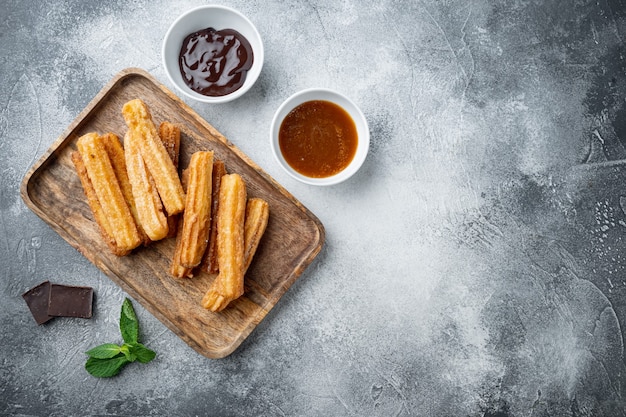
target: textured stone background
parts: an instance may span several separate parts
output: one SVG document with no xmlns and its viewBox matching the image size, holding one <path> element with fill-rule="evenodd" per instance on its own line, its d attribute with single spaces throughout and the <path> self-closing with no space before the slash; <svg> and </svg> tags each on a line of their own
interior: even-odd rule
<svg viewBox="0 0 626 417">
<path fill-rule="evenodd" d="M 626 416 L 626 375 L 623 326 L 626 322 L 626 47 L 626 1 L 445 0 L 441 1 L 225 1 L 255 22 L 265 42 L 266 62 L 258 83 L 245 97 L 225 105 L 189 104 L 315 213 L 326 226 L 327 242 L 321 254 L 236 352 L 223 360 L 209 360 L 196 353 L 135 302 L 146 344 L 159 354 L 149 365 L 129 366 L 115 379 L 97 380 L 84 372 L 85 351 L 97 344 L 117 340 L 119 309 L 125 293 L 25 207 L 19 196 L 19 184 L 25 173 L 114 74 L 125 67 L 140 66 L 170 87 L 160 63 L 161 39 L 174 18 L 202 1 L 18 1 L 0 3 L 0 349 L 0 414 L 70 416 L 100 415 L 315 416 Z M 268 134 L 273 111 L 292 93 L 314 86 L 336 88 L 358 102 L 370 122 L 372 147 L 363 169 L 348 182 L 328 189 L 298 184 L 281 171 L 270 154 Z M 44 280 L 95 287 L 95 316 L 92 320 L 62 319 L 36 327 L 21 297 L 22 292 Z"/>
</svg>

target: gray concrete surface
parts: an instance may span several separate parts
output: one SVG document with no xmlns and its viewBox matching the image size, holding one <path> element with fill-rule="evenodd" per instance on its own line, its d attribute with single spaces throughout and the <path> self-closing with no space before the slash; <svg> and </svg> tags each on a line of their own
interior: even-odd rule
<svg viewBox="0 0 626 417">
<path fill-rule="evenodd" d="M 626 320 L 626 47 L 626 3 L 622 1 L 376 1 L 225 1 L 255 22 L 265 42 L 266 62 L 258 84 L 243 98 L 225 105 L 189 104 L 315 213 L 326 226 L 327 242 L 321 254 L 238 350 L 226 359 L 210 360 L 199 355 L 135 302 L 146 344 L 159 354 L 152 363 L 128 367 L 116 379 L 98 380 L 84 372 L 85 350 L 117 339 L 119 308 L 126 294 L 25 207 L 19 196 L 19 183 L 28 170 L 112 76 L 124 67 L 139 66 L 170 87 L 160 62 L 160 43 L 171 21 L 200 1 L 3 1 L 0 5 L 0 307 L 0 414 L 23 416 L 195 416 L 626 416 L 626 376 L 623 327 Z M 363 110 L 371 125 L 372 147 L 363 169 L 348 182 L 327 189 L 298 184 L 281 171 L 270 153 L 268 134 L 273 111 L 293 92 L 315 86 L 333 88 L 350 96 Z M 60 283 L 93 286 L 97 294 L 93 319 L 62 319 L 37 327 L 20 295 L 45 279 Z"/>
</svg>

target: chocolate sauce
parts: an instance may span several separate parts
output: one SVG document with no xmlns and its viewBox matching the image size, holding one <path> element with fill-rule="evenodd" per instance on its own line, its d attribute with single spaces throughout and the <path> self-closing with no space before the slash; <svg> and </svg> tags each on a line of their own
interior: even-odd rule
<svg viewBox="0 0 626 417">
<path fill-rule="evenodd" d="M 222 96 L 232 93 L 243 85 L 248 71 L 252 67 L 253 59 L 253 50 L 247 39 L 238 32 L 232 29 L 225 29 L 217 31 L 210 27 L 205 29 L 192 33 L 185 38 L 179 56 L 179 65 L 182 76 L 185 82 L 192 90 L 207 96 Z"/>
</svg>

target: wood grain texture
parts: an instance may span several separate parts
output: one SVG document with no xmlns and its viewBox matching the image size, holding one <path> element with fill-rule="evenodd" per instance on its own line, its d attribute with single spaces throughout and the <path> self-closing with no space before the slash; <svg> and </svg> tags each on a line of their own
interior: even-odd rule
<svg viewBox="0 0 626 417">
<path fill-rule="evenodd" d="M 214 128 L 144 70 L 129 68 L 118 73 L 100 92 L 24 177 L 21 186 L 21 195 L 26 204 L 68 242 L 168 327 L 198 352 L 210 358 L 222 358 L 233 352 L 265 316 L 317 255 L 324 244 L 325 233 L 323 226 L 315 216 Z M 181 126 L 180 167 L 186 167 L 194 151 L 213 150 L 216 158 L 224 161 L 228 171 L 240 174 L 246 182 L 249 197 L 260 197 L 269 202 L 270 216 L 267 228 L 252 264 L 246 275 L 245 294 L 220 313 L 213 313 L 201 307 L 200 301 L 215 277 L 204 273 L 193 279 L 176 280 L 171 277 L 168 271 L 176 240 L 170 238 L 137 249 L 125 257 L 113 256 L 101 238 L 71 160 L 71 153 L 79 136 L 91 131 L 102 133 L 112 132 L 123 138 L 127 128 L 121 114 L 122 104 L 135 98 L 142 98 L 150 108 L 155 124 L 166 120 Z"/>
</svg>

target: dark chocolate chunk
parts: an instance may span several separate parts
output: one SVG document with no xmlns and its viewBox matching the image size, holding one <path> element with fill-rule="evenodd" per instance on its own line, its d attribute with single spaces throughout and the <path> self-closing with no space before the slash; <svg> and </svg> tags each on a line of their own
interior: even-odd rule
<svg viewBox="0 0 626 417">
<path fill-rule="evenodd" d="M 30 310 L 33 317 L 39 325 L 44 323 L 54 318 L 48 314 L 48 310 L 50 289 L 51 285 L 49 281 L 45 281 L 21 295 L 22 296 Z"/>
<path fill-rule="evenodd" d="M 51 284 L 50 289 L 48 308 L 47 313 L 51 316 L 76 317 L 83 318 L 92 318 L 92 313 L 93 291 L 92 287 L 68 286 L 57 284 Z"/>
</svg>

